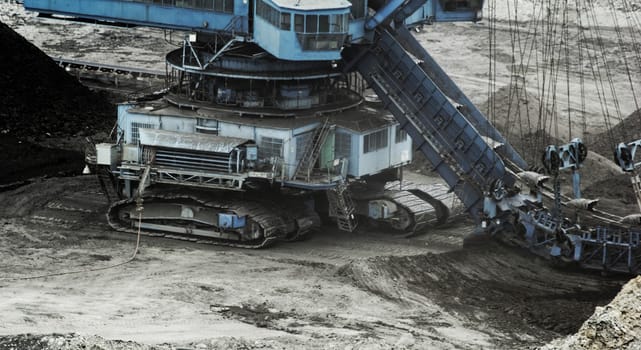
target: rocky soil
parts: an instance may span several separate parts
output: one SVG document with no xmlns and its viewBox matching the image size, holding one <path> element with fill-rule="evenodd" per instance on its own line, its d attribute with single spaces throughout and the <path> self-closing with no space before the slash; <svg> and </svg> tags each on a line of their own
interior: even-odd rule
<svg viewBox="0 0 641 350">
<path fill-rule="evenodd" d="M 641 349 L 641 339 L 638 334 L 641 329 L 641 277 L 637 277 L 626 284 L 611 303 L 603 307 L 597 307 L 592 316 L 587 319 L 576 334 L 556 340 L 540 349 L 544 350 L 586 350 L 609 349 L 634 350 Z"/>
</svg>

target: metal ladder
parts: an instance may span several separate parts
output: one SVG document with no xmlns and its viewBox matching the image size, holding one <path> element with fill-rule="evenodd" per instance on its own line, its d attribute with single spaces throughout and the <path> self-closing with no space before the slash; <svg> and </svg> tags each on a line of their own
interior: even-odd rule
<svg viewBox="0 0 641 350">
<path fill-rule="evenodd" d="M 117 192 L 116 185 L 116 181 L 111 173 L 106 169 L 98 167 L 96 171 L 96 177 L 102 191 L 106 197 L 108 202 L 111 203 L 116 201 L 120 199 L 120 197 Z"/>
<path fill-rule="evenodd" d="M 355 208 L 351 195 L 347 186 L 344 182 L 340 182 L 337 186 L 326 191 L 329 204 L 329 216 L 337 218 L 337 225 L 340 230 L 349 232 L 353 232 L 358 225 L 357 219 L 354 214 Z"/>
<path fill-rule="evenodd" d="M 451 190 L 456 194 L 458 198 L 462 199 L 470 195 L 469 186 L 475 187 L 477 193 L 483 191 L 478 187 L 473 179 L 465 173 L 465 172 L 453 158 L 446 145 L 441 143 L 434 137 L 428 133 L 424 133 L 423 136 L 429 143 L 431 147 L 437 151 L 440 157 L 440 164 L 435 166 L 437 169 L 441 163 L 450 168 L 457 179 L 455 183 L 451 184 Z M 426 126 L 422 124 L 420 119 L 411 112 L 406 112 L 411 109 L 402 100 L 396 93 L 390 93 L 393 89 L 379 74 L 375 72 L 371 74 L 371 79 L 381 88 L 388 93 L 387 97 L 407 119 L 409 123 L 413 124 L 418 130 L 427 130 Z M 472 198 L 462 201 L 465 203 L 479 202 L 477 198 Z M 382 67 L 379 67 L 379 72 L 383 72 Z"/>
<path fill-rule="evenodd" d="M 308 142 L 306 146 L 301 159 L 298 164 L 295 172 L 291 179 L 309 182 L 313 168 L 320 155 L 322 147 L 334 126 L 330 124 L 329 119 L 325 119 L 319 127 L 315 129 L 311 138 Z"/>
</svg>

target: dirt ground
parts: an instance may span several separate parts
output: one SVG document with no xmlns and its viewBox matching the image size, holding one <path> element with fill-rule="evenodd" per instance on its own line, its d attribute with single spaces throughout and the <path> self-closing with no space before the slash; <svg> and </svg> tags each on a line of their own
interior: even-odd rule
<svg viewBox="0 0 641 350">
<path fill-rule="evenodd" d="M 606 304 L 618 291 L 623 280 L 559 270 L 520 251 L 494 244 L 476 249 L 460 250 L 463 236 L 472 229 L 468 224 L 455 224 L 419 237 L 401 240 L 379 231 L 348 234 L 329 228 L 302 242 L 278 245 L 266 250 L 248 251 L 144 237 L 136 259 L 119 267 L 103 268 L 127 261 L 135 249 L 135 236 L 112 232 L 103 218 L 106 202 L 97 190 L 94 176 L 49 179 L 0 194 L 0 201 L 6 204 L 0 212 L 3 265 L 0 269 L 1 311 L 0 334 L 43 333 L 67 333 L 133 341 L 143 344 L 167 344 L 197 348 L 227 348 L 229 340 L 255 348 L 421 348 L 508 348 L 538 345 L 556 336 L 576 331 L 597 305 Z M 12 337 L 0 337 L 0 348 L 18 340 Z M 51 277 L 34 278 L 51 273 Z"/>
<path fill-rule="evenodd" d="M 103 216 L 107 205 L 94 176 L 50 177 L 81 169 L 80 141 L 74 135 L 37 139 L 1 134 L 0 142 L 7 161 L 18 159 L 26 141 L 30 147 L 65 145 L 77 153 L 69 158 L 59 151 L 37 149 L 42 158 L 62 157 L 51 163 L 61 168 L 23 173 L 2 183 L 19 183 L 0 190 L 0 328 L 0 349 L 290 349 L 452 349 L 535 348 L 556 338 L 577 332 L 598 306 L 608 304 L 628 279 L 557 268 L 521 250 L 492 243 L 474 248 L 462 248 L 462 240 L 474 227 L 463 219 L 414 238 L 399 239 L 373 228 L 349 235 L 328 226 L 305 241 L 277 245 L 265 250 L 240 250 L 143 236 L 136 258 L 132 259 L 137 237 L 112 231 Z M 38 18 L 24 12 L 17 3 L 6 1 L 0 6 L 0 19 L 49 55 L 164 70 L 163 53 L 172 49 L 177 35 L 146 28 L 124 29 Z M 418 37 L 474 102 L 487 108 L 487 25 L 481 24 L 440 24 L 427 27 Z M 504 101 L 495 108 L 491 119 L 506 131 L 513 127 L 508 88 L 513 85 L 506 9 L 500 7 L 497 46 L 497 94 Z M 592 155 L 584 185 L 597 196 L 610 196 L 611 205 L 635 211 L 633 200 L 626 196 L 625 181 L 617 181 L 616 191 L 606 188 L 621 173 L 602 157 Z M 591 135 L 604 132 L 599 101 L 588 100 L 586 121 Z M 614 69 L 619 78 L 622 116 L 630 115 L 635 109 L 621 69 Z M 405 174 L 409 180 L 425 183 L 438 181 L 423 169 Z M 519 145 L 532 160 L 540 156 L 525 144 Z M 577 136 L 566 131 L 551 136 L 561 139 Z M 639 339 L 638 329 L 629 324 L 630 337 Z M 515 132 L 508 135 L 513 141 L 522 136 Z M 615 30 L 606 37 L 615 42 Z"/>
</svg>

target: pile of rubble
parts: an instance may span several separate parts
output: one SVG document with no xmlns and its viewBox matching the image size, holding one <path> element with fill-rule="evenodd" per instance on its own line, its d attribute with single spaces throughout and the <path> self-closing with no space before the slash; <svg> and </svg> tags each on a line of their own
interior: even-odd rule
<svg viewBox="0 0 641 350">
<path fill-rule="evenodd" d="M 597 307 L 593 315 L 587 319 L 576 334 L 554 341 L 540 349 L 544 350 L 584 350 L 615 349 L 626 350 L 641 349 L 641 340 L 639 336 L 641 328 L 641 275 L 627 283 L 616 297 L 607 305 L 603 307 Z"/>
</svg>

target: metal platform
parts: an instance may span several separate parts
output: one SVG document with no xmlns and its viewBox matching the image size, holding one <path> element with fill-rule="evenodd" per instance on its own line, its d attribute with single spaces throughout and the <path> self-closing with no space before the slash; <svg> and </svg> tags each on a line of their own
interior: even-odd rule
<svg viewBox="0 0 641 350">
<path fill-rule="evenodd" d="M 123 66 L 99 63 L 79 60 L 75 60 L 61 57 L 57 57 L 49 56 L 53 61 L 60 66 L 66 69 L 74 69 L 101 72 L 122 75 L 127 75 L 136 78 L 147 78 L 164 79 L 166 75 L 166 72 L 157 70 L 152 70 L 141 68 Z"/>
</svg>

